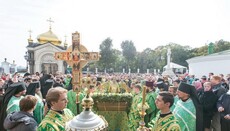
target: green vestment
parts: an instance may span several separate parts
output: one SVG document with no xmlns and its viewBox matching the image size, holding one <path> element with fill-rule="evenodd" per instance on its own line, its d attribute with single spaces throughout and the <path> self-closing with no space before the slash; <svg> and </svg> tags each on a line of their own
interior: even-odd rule
<svg viewBox="0 0 230 131">
<path fill-rule="evenodd" d="M 76 92 L 73 91 L 73 90 L 69 90 L 71 91 L 68 91 L 67 96 L 68 101 L 67 106 L 67 108 L 71 110 L 74 114 L 75 115 L 80 114 L 81 111 L 82 112 L 83 109 L 81 104 L 83 97 L 84 99 L 84 94 L 80 92 L 79 94 L 79 98 L 80 104 L 79 102 L 79 107 L 80 112 L 79 112 L 77 112 L 76 96 Z"/>
<path fill-rule="evenodd" d="M 176 118 L 173 114 L 168 114 L 167 116 L 161 117 L 160 116 L 160 115 L 157 116 L 156 121 L 154 127 L 153 129 L 152 127 L 152 131 L 181 131 L 178 120 Z"/>
<path fill-rule="evenodd" d="M 172 106 L 170 107 L 170 111 L 173 111 L 175 108 L 176 104 L 179 99 L 177 95 L 175 96 L 174 97 L 174 102 Z"/>
<path fill-rule="evenodd" d="M 69 84 L 72 84 L 70 83 L 71 79 L 72 78 L 66 78 L 65 81 L 65 88 L 68 88 Z"/>
<path fill-rule="evenodd" d="M 188 100 L 184 102 L 181 100 L 179 100 L 176 104 L 175 108 L 173 112 L 178 120 L 182 131 L 195 131 L 196 129 L 196 110 L 194 105 L 192 99 L 189 98 Z"/>
<path fill-rule="evenodd" d="M 39 125 L 37 131 L 65 131 L 65 126 L 66 122 L 70 121 L 74 116 L 72 112 L 68 109 L 64 109 L 64 113 L 62 114 L 59 113 L 55 111 L 51 110 L 50 110 L 42 121 Z"/>
<path fill-rule="evenodd" d="M 36 105 L 36 107 L 33 113 L 34 117 L 38 124 L 40 124 L 42 120 L 44 117 L 44 104 L 41 98 L 36 94 L 35 93 L 35 97 L 39 100 L 38 101 Z"/>
<path fill-rule="evenodd" d="M 136 131 L 136 130 L 139 126 L 139 122 L 141 121 L 141 117 L 139 113 L 139 111 L 137 107 L 138 104 L 141 103 L 142 103 L 142 94 L 140 93 L 136 95 L 135 95 L 132 102 L 131 108 L 129 114 L 129 119 L 128 126 L 130 130 L 131 131 Z"/>
<path fill-rule="evenodd" d="M 145 114 L 144 120 L 146 125 L 154 118 L 155 118 L 158 111 L 157 106 L 156 108 L 155 100 L 157 96 L 158 95 L 154 92 L 152 91 L 148 93 L 147 93 L 146 97 L 146 101 L 149 106 L 149 107 L 146 111 L 146 116 Z"/>
<path fill-rule="evenodd" d="M 19 103 L 22 98 L 25 98 L 22 96 L 18 97 L 12 96 L 9 102 L 8 101 L 7 109 L 6 110 L 7 114 L 11 113 L 15 111 L 20 111 Z"/>
</svg>

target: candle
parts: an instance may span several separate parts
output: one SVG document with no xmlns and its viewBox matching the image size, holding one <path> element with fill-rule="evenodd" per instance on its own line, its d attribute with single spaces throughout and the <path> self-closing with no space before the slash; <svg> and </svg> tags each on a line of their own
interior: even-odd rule
<svg viewBox="0 0 230 131">
<path fill-rule="evenodd" d="M 146 91 L 146 86 L 143 86 L 143 89 L 142 96 L 143 94 L 142 99 L 142 105 L 143 107 L 145 103 Z"/>
<path fill-rule="evenodd" d="M 76 104 L 80 103 L 79 102 L 79 94 L 80 93 L 76 92 Z"/>
</svg>

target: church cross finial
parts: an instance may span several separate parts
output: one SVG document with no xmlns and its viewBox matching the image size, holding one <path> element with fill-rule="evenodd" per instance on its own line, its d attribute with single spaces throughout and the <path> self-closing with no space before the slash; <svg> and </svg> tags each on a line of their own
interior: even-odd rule
<svg viewBox="0 0 230 131">
<path fill-rule="evenodd" d="M 50 17 L 47 21 L 49 22 L 49 28 L 51 31 L 51 23 L 55 23 L 54 22 Z"/>
</svg>

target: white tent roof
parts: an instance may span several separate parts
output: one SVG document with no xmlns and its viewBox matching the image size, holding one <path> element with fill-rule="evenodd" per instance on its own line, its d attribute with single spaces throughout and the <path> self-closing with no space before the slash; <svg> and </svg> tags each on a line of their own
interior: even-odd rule
<svg viewBox="0 0 230 131">
<path fill-rule="evenodd" d="M 183 68 L 187 69 L 187 67 L 177 64 L 176 63 L 170 62 L 170 68 L 185 69 Z M 162 68 L 166 69 L 167 67 L 167 65 L 166 65 Z"/>
</svg>

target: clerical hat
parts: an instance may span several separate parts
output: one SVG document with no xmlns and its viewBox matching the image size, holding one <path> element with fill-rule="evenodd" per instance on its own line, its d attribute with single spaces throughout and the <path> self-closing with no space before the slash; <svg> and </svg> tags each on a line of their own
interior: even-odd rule
<svg viewBox="0 0 230 131">
<path fill-rule="evenodd" d="M 154 85 L 152 81 L 146 81 L 145 85 L 148 87 L 153 87 L 153 85 Z"/>
<path fill-rule="evenodd" d="M 159 77 L 156 84 L 159 85 L 163 83 L 164 83 L 164 79 L 160 78 Z"/>
<path fill-rule="evenodd" d="M 9 86 L 16 89 L 15 90 L 14 94 L 17 94 L 22 91 L 26 90 L 26 86 L 24 82 L 17 82 L 19 83 L 14 83 Z"/>
<path fill-rule="evenodd" d="M 182 82 L 179 84 L 178 90 L 185 93 L 190 95 L 194 95 L 194 91 L 196 90 L 195 87 L 189 84 Z"/>
<path fill-rule="evenodd" d="M 156 83 L 157 87 L 160 88 L 164 88 L 164 79 L 160 78 L 159 77 Z"/>
<path fill-rule="evenodd" d="M 31 74 L 27 72 L 24 74 L 24 77 L 30 76 Z"/>
<path fill-rule="evenodd" d="M 97 81 L 102 81 L 102 78 L 101 77 L 97 77 Z"/>
</svg>

